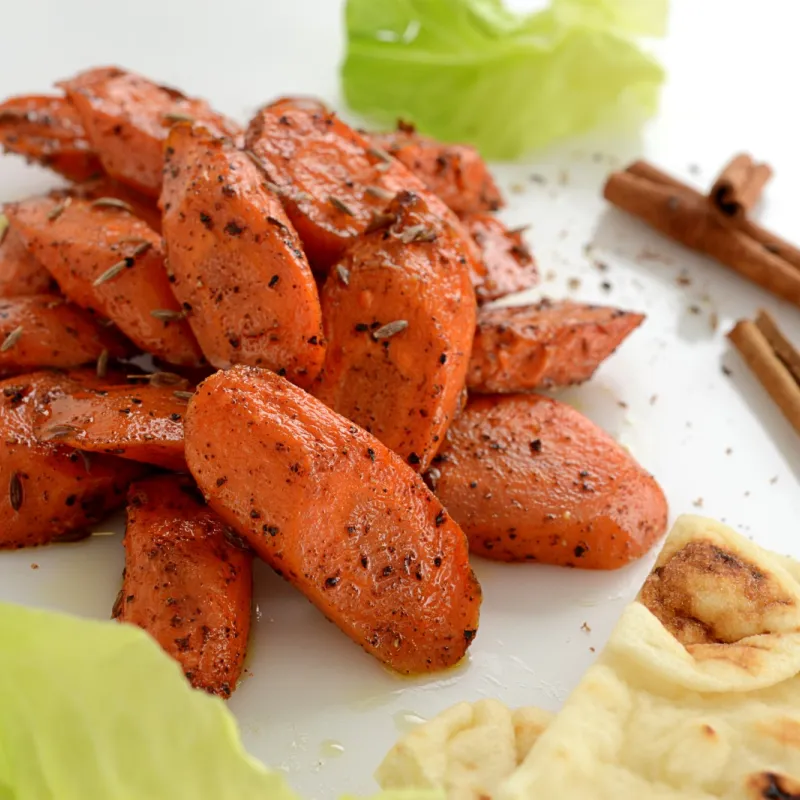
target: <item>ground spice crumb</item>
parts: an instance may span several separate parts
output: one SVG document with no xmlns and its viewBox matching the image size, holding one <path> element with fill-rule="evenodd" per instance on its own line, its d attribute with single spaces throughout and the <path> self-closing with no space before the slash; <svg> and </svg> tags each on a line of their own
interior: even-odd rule
<svg viewBox="0 0 800 800">
<path fill-rule="evenodd" d="M 584 621 L 581 626 L 580 629 L 585 632 L 590 634 L 591 630 L 591 629 L 587 622 Z"/>
<path fill-rule="evenodd" d="M 607 291 L 607 292 L 611 291 L 613 287 L 610 281 L 603 281 L 600 285 L 602 290 Z"/>
<path fill-rule="evenodd" d="M 650 397 L 650 405 L 654 405 L 657 402 L 658 396 L 659 395 L 655 394 Z"/>
<path fill-rule="evenodd" d="M 703 506 L 703 502 L 704 502 L 702 497 L 699 497 L 693 501 L 693 505 L 698 508 L 704 507 Z"/>
<path fill-rule="evenodd" d="M 774 476 L 770 479 L 770 484 L 776 484 L 778 481 L 778 475 Z"/>
<path fill-rule="evenodd" d="M 39 568 L 39 564 L 37 563 L 31 563 L 30 567 L 34 570 L 38 570 Z"/>
<path fill-rule="evenodd" d="M 570 277 L 567 282 L 568 288 L 574 291 L 580 288 L 581 282 L 580 278 L 574 277 Z"/>
<path fill-rule="evenodd" d="M 691 285 L 691 280 L 687 273 L 683 272 L 676 278 L 676 283 L 681 286 L 687 286 Z"/>
<path fill-rule="evenodd" d="M 595 648 L 593 647 L 589 647 L 589 651 L 593 653 L 596 652 Z"/>
<path fill-rule="evenodd" d="M 732 375 L 732 371 L 730 368 L 723 364 L 721 368 L 722 373 L 726 376 L 730 376 Z"/>
<path fill-rule="evenodd" d="M 727 454 L 725 455 L 729 455 L 732 454 L 733 450 L 731 447 L 727 447 L 725 453 Z"/>
</svg>

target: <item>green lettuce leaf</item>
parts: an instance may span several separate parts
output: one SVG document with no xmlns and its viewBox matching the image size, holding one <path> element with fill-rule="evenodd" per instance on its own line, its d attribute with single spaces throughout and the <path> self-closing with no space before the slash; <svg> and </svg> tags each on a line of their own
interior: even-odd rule
<svg viewBox="0 0 800 800">
<path fill-rule="evenodd" d="M 62 614 L 0 603 L 0 800 L 246 800 L 298 800 L 280 773 L 268 770 L 244 751 L 234 718 L 221 700 L 191 688 L 177 665 L 141 629 L 116 623 L 85 620 Z M 408 790 L 378 793 L 372 800 L 445 800 L 443 793 Z"/>
<path fill-rule="evenodd" d="M 638 117 L 654 113 L 664 72 L 655 60 L 640 49 L 630 36 L 664 34 L 668 0 L 554 0 L 547 10 L 528 15 L 510 14 L 499 0 L 348 0 L 346 7 L 347 50 L 341 73 L 345 98 L 352 109 L 389 125 L 399 117 L 416 124 L 421 131 L 446 141 L 474 143 L 487 158 L 514 158 L 531 149 L 593 127 L 602 120 L 628 119 L 634 109 Z"/>
</svg>

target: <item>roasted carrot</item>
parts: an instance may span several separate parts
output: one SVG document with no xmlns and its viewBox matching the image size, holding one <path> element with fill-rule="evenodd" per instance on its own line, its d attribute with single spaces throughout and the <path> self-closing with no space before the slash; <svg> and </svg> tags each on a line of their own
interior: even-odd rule
<svg viewBox="0 0 800 800">
<path fill-rule="evenodd" d="M 666 530 L 667 504 L 659 485 L 620 445 L 575 409 L 537 394 L 473 397 L 453 426 L 428 478 L 437 495 L 468 535 L 471 552 L 500 561 L 530 561 L 592 569 L 615 569 L 643 555 Z"/>
<path fill-rule="evenodd" d="M 427 202 L 448 227 L 454 227 L 464 238 L 471 257 L 477 259 L 478 253 L 460 222 L 444 203 L 429 192 L 423 182 L 398 161 L 370 143 L 364 136 L 348 126 L 321 104 L 313 100 L 285 98 L 265 107 L 251 120 L 246 135 L 246 143 L 282 200 L 288 215 L 299 234 L 312 267 L 324 273 L 336 262 L 351 243 L 380 220 L 390 200 L 400 191 L 411 191 L 426 196 Z"/>
<path fill-rule="evenodd" d="M 189 405 L 186 422 L 186 461 L 209 505 L 246 540 L 250 546 L 358 644 L 394 669 L 408 673 L 432 671 L 457 664 L 474 637 L 478 623 L 480 588 L 470 568 L 465 536 L 417 475 L 378 441 L 278 375 L 258 368 L 238 367 L 211 376 L 197 390 Z"/>
<path fill-rule="evenodd" d="M 179 121 L 190 120 L 200 122 L 220 135 L 236 137 L 242 132 L 235 123 L 212 110 L 206 101 L 187 97 L 174 89 L 158 85 L 139 75 L 113 67 L 91 69 L 60 84 L 79 114 L 88 138 L 97 152 L 105 170 L 111 176 L 151 196 L 159 196 L 162 178 L 164 141 L 171 126 Z"/>
<path fill-rule="evenodd" d="M 49 292 L 56 288 L 53 279 L 40 263 L 29 253 L 16 232 L 12 229 L 6 216 L 0 210 L 0 298 L 22 296 Z"/>
<path fill-rule="evenodd" d="M 445 144 L 419 134 L 411 126 L 401 123 L 396 131 L 367 134 L 372 145 L 386 151 L 403 164 L 455 212 L 459 214 L 499 210 L 504 204 L 501 194 L 494 182 L 487 166 L 475 149 L 467 145 Z"/>
<path fill-rule="evenodd" d="M 135 350 L 115 329 L 99 324 L 91 314 L 55 295 L 41 294 L 31 296 L 0 299 L 0 375 L 11 375 L 44 368 L 64 368 L 77 367 L 96 361 L 105 350 L 106 358 L 120 358 L 131 354 Z"/>
<path fill-rule="evenodd" d="M 384 228 L 365 235 L 349 250 L 330 275 L 322 293 L 324 328 L 328 344 L 324 368 L 312 392 L 331 408 L 365 428 L 416 469 L 424 470 L 443 442 L 443 438 L 456 410 L 464 384 L 475 324 L 475 302 L 460 237 L 440 219 L 423 196 L 403 192 L 388 206 Z"/>
<path fill-rule="evenodd" d="M 533 305 L 479 310 L 467 381 L 469 391 L 485 393 L 512 393 L 579 383 L 589 379 L 598 367 L 644 319 L 644 315 L 609 307 L 586 305 L 570 302 L 553 302 L 545 300 Z"/>
<path fill-rule="evenodd" d="M 29 160 L 46 166 L 72 180 L 82 181 L 102 173 L 100 161 L 86 138 L 79 114 L 64 97 L 32 95 L 10 98 L 0 105 L 0 142 L 5 150 L 25 156 Z"/>
<path fill-rule="evenodd" d="M 522 239 L 521 229 L 511 230 L 507 229 L 500 220 L 490 214 L 478 212 L 460 217 L 462 222 L 480 250 L 481 260 L 473 278 L 477 297 L 480 303 L 495 300 L 510 294 L 524 290 L 536 284 L 538 280 L 538 272 L 535 260 Z"/>
<path fill-rule="evenodd" d="M 298 237 L 277 196 L 264 185 L 264 176 L 248 156 L 230 142 L 213 136 L 201 128 L 186 124 L 173 127 L 167 140 L 165 176 L 161 202 L 164 212 L 164 236 L 174 292 L 186 311 L 189 322 L 208 361 L 220 369 L 238 363 L 267 367 L 306 387 L 318 374 L 324 354 L 320 302 L 314 279 Z"/>
<path fill-rule="evenodd" d="M 56 440 L 63 444 L 84 451 L 110 454 L 178 471 L 185 470 L 183 435 L 183 416 L 186 409 L 187 391 L 173 387 L 145 384 L 134 386 L 105 386 L 97 389 L 71 393 L 55 398 L 41 408 L 36 420 L 36 436 L 43 441 Z"/>
<path fill-rule="evenodd" d="M 43 197 L 6 205 L 6 214 L 27 247 L 56 279 L 63 293 L 76 304 L 109 318 L 141 349 L 173 363 L 191 365 L 200 364 L 202 356 L 180 306 L 172 293 L 164 263 L 160 237 L 143 222 L 123 209 L 68 197 L 64 199 Z"/>
<path fill-rule="evenodd" d="M 83 371 L 78 373 L 38 372 L 0 382 L 0 549 L 18 548 L 81 538 L 89 533 L 88 528 L 99 521 L 110 511 L 124 504 L 127 485 L 143 473 L 142 465 L 109 456 L 84 455 L 54 440 L 40 443 L 35 437 L 33 427 L 38 408 L 48 400 L 96 383 L 94 373 Z"/>
<path fill-rule="evenodd" d="M 133 483 L 129 491 L 125 539 L 125 569 L 122 589 L 113 614 L 118 620 L 142 627 L 179 663 L 187 678 L 194 687 L 227 699 L 236 687 L 245 658 L 251 618 L 252 582 L 252 555 L 226 538 L 226 527 L 214 512 L 206 506 L 190 479 L 176 476 L 161 476 Z"/>
</svg>

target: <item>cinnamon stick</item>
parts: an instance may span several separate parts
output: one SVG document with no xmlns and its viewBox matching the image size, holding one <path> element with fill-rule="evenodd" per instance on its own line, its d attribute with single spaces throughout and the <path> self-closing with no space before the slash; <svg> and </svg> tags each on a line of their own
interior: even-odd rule
<svg viewBox="0 0 800 800">
<path fill-rule="evenodd" d="M 771 348 L 788 369 L 798 384 L 800 384 L 800 353 L 781 331 L 770 314 L 766 310 L 760 309 L 754 323 L 767 340 Z"/>
<path fill-rule="evenodd" d="M 728 337 L 740 353 L 754 374 L 795 429 L 800 435 L 800 385 L 788 368 L 775 352 L 767 338 L 756 323 L 749 320 L 742 320 L 729 332 Z"/>
<path fill-rule="evenodd" d="M 658 231 L 689 248 L 712 257 L 755 283 L 800 307 L 800 251 L 782 240 L 750 222 L 733 220 L 719 213 L 704 195 L 645 162 L 637 161 L 624 171 L 612 173 L 604 188 L 604 197 L 612 204 L 649 224 Z"/>
<path fill-rule="evenodd" d="M 712 187 L 708 197 L 720 213 L 730 217 L 744 217 L 758 202 L 765 186 L 772 176 L 773 172 L 771 167 L 765 163 L 756 163 L 749 154 L 739 154 L 730 161 L 722 171 Z"/>
</svg>

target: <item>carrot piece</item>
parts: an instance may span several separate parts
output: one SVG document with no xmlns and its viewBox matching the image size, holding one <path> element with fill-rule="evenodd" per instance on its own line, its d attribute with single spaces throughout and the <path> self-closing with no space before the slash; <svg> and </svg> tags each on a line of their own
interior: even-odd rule
<svg viewBox="0 0 800 800">
<path fill-rule="evenodd" d="M 38 372 L 0 382 L 0 549 L 34 546 L 56 541 L 71 541 L 89 535 L 87 528 L 101 520 L 109 512 L 123 505 L 128 484 L 143 473 L 143 466 L 109 456 L 87 456 L 61 444 L 55 439 L 49 442 L 39 442 L 33 434 L 34 419 L 42 404 L 58 396 L 96 383 L 97 379 L 92 372 L 80 371 L 67 375 L 56 372 Z"/>
<path fill-rule="evenodd" d="M 210 506 L 245 538 L 253 549 L 364 649 L 399 672 L 414 673 L 446 668 L 458 662 L 474 637 L 478 623 L 480 588 L 470 568 L 465 536 L 418 476 L 377 440 L 274 373 L 249 367 L 236 367 L 206 379 L 190 402 L 186 420 L 186 457 L 190 469 Z"/>
<path fill-rule="evenodd" d="M 479 302 L 488 302 L 529 288 L 538 282 L 538 272 L 536 262 L 523 240 L 521 230 L 508 230 L 499 219 L 488 213 L 474 213 L 460 217 L 462 222 L 482 253 L 478 271 L 474 272 L 473 281 Z"/>
<path fill-rule="evenodd" d="M 590 569 L 615 569 L 643 555 L 666 530 L 667 504 L 660 486 L 618 443 L 573 408 L 537 394 L 474 397 L 452 427 L 429 477 L 436 494 L 467 533 L 471 551 L 487 558 L 503 561 L 531 561 Z"/>
<path fill-rule="evenodd" d="M 174 387 L 147 385 L 104 386 L 99 389 L 76 392 L 55 398 L 50 403 L 44 404 L 36 421 L 36 435 L 45 442 L 55 437 L 60 443 L 85 451 L 110 454 L 178 471 L 185 470 L 183 431 L 183 416 L 186 409 L 186 399 L 182 397 L 183 389 L 176 396 Z"/>
<path fill-rule="evenodd" d="M 175 122 L 187 119 L 200 122 L 220 135 L 238 137 L 242 132 L 235 123 L 212 110 L 206 101 L 187 97 L 174 89 L 158 85 L 139 75 L 112 67 L 88 70 L 60 84 L 80 116 L 87 135 L 109 175 L 151 196 L 158 196 L 162 182 L 163 146 L 169 129 Z"/>
<path fill-rule="evenodd" d="M 55 278 L 64 294 L 77 305 L 97 312 L 110 319 L 141 349 L 173 363 L 196 366 L 203 357 L 171 289 L 165 268 L 160 237 L 143 222 L 122 209 L 95 205 L 85 200 L 41 197 L 5 206 L 9 219 L 27 247 Z"/>
<path fill-rule="evenodd" d="M 100 325 L 91 314 L 55 295 L 40 294 L 31 296 L 0 299 L 0 375 L 10 375 L 43 368 L 65 368 L 76 367 L 96 361 L 105 350 L 110 358 L 125 357 L 133 352 L 132 346 L 112 328 Z"/>
<path fill-rule="evenodd" d="M 50 275 L 44 268 L 27 250 L 17 233 L 11 226 L 5 214 L 0 211 L 0 298 L 21 296 L 44 293 L 56 289 L 55 283 Z"/>
<path fill-rule="evenodd" d="M 484 393 L 510 393 L 575 384 L 588 380 L 600 365 L 645 318 L 643 314 L 607 307 L 543 300 L 539 304 L 479 310 L 467 381 L 470 391 Z"/>
<path fill-rule="evenodd" d="M 468 241 L 469 256 L 477 260 L 478 253 L 459 221 L 446 205 L 427 190 L 423 182 L 398 161 L 372 146 L 364 136 L 348 126 L 321 104 L 313 100 L 285 98 L 263 108 L 250 122 L 246 135 L 246 144 L 280 195 L 288 215 L 299 234 L 312 267 L 324 273 L 341 257 L 347 247 L 380 219 L 389 201 L 400 191 L 410 191 L 425 195 L 431 209 Z"/>
<path fill-rule="evenodd" d="M 329 277 L 322 294 L 324 328 L 328 344 L 324 367 L 313 393 L 327 405 L 365 428 L 417 469 L 424 470 L 437 451 L 456 410 L 464 384 L 475 324 L 475 301 L 460 239 L 437 215 L 422 196 L 402 192 L 388 207 L 386 228 L 365 235 L 348 252 Z"/>
<path fill-rule="evenodd" d="M 164 210 L 164 235 L 170 269 L 175 279 L 172 288 L 188 313 L 188 320 L 209 363 L 222 369 L 238 363 L 267 367 L 306 387 L 319 372 L 324 354 L 320 303 L 314 279 L 298 238 L 277 196 L 264 186 L 264 177 L 253 162 L 230 142 L 220 139 L 197 127 L 177 124 L 169 133 L 162 203 Z"/>
<path fill-rule="evenodd" d="M 178 662 L 192 686 L 227 699 L 236 687 L 245 658 L 251 619 L 252 583 L 252 554 L 236 545 L 226 537 L 226 527 L 215 513 L 208 508 L 189 479 L 168 475 L 135 482 L 129 489 L 125 539 L 125 569 L 122 589 L 112 615 L 120 621 L 137 625 L 149 633 L 168 654 Z"/>
<path fill-rule="evenodd" d="M 29 160 L 47 166 L 71 180 L 82 181 L 102 173 L 102 166 L 86 137 L 79 114 L 64 97 L 31 95 L 11 98 L 0 104 L 0 142 L 5 150 L 25 156 Z"/>
<path fill-rule="evenodd" d="M 501 194 L 493 179 L 485 162 L 474 148 L 466 145 L 446 144 L 416 133 L 412 127 L 402 124 L 396 131 L 368 134 L 368 138 L 373 145 L 386 151 L 403 164 L 415 175 L 454 212 L 461 214 L 498 210 L 505 205 Z"/>
</svg>

